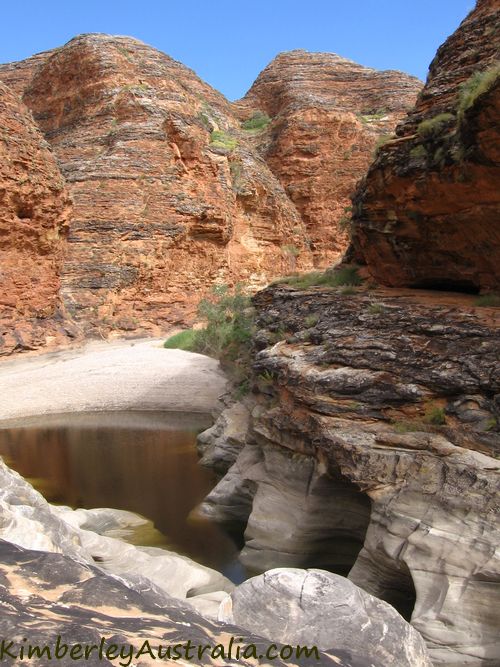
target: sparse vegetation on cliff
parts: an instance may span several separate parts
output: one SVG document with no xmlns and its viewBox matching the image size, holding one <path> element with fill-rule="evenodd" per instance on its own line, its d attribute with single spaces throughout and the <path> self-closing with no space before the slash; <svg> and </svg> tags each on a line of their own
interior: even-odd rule
<svg viewBox="0 0 500 667">
<path fill-rule="evenodd" d="M 238 143 L 237 139 L 231 136 L 227 133 L 223 131 L 219 130 L 213 130 L 210 135 L 210 146 L 217 149 L 221 149 L 230 152 L 234 150 L 237 147 Z"/>
<path fill-rule="evenodd" d="M 466 110 L 473 106 L 477 98 L 492 88 L 496 83 L 500 75 L 500 64 L 497 64 L 483 71 L 474 73 L 466 82 L 461 85 L 458 102 L 458 112 L 459 118 L 462 118 Z"/>
<path fill-rule="evenodd" d="M 342 286 L 359 286 L 362 282 L 362 278 L 358 275 L 358 267 L 348 266 L 335 271 L 328 271 L 322 272 L 316 271 L 299 275 L 289 276 L 277 280 L 275 283 L 283 283 L 301 289 L 305 289 L 316 286 L 337 287 Z"/>
<path fill-rule="evenodd" d="M 448 129 L 455 120 L 455 116 L 450 113 L 442 113 L 418 123 L 417 132 L 423 139 L 434 139 L 440 136 L 444 130 Z"/>
<path fill-rule="evenodd" d="M 500 307 L 500 295 L 495 294 L 491 293 L 492 294 L 485 294 L 478 297 L 474 302 L 475 306 L 488 307 Z"/>
<path fill-rule="evenodd" d="M 242 129 L 248 131 L 259 131 L 264 129 L 268 126 L 272 119 L 265 113 L 261 111 L 256 111 L 252 116 L 252 117 L 244 121 L 241 125 Z"/>
</svg>

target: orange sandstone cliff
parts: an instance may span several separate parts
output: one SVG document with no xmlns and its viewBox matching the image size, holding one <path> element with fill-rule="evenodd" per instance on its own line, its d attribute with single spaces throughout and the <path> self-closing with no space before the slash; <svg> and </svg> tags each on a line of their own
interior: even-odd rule
<svg viewBox="0 0 500 667">
<path fill-rule="evenodd" d="M 70 203 L 63 179 L 51 151 L 28 110 L 16 94 L 0 82 L 0 355 L 20 349 L 34 348 L 52 341 L 61 341 L 76 332 L 64 325 L 59 292 L 62 255 L 70 212 Z"/>
<path fill-rule="evenodd" d="M 243 101 L 232 104 L 180 63 L 133 38 L 93 34 L 78 36 L 64 46 L 0 68 L 0 79 L 22 97 L 53 151 L 73 204 L 67 234 L 59 241 L 54 255 L 47 249 L 63 314 L 84 336 L 159 335 L 172 325 L 191 321 L 200 298 L 215 283 L 244 283 L 252 291 L 279 275 L 326 265 L 339 258 L 347 243 L 346 222 L 349 218 L 349 195 L 369 164 L 378 136 L 390 131 L 413 103 L 420 86 L 418 80 L 397 72 L 377 72 L 331 54 L 290 53 L 279 56 L 263 71 Z M 248 131 L 246 121 L 259 111 L 270 115 L 264 127 Z M 36 165 L 29 169 L 36 176 Z"/>
<path fill-rule="evenodd" d="M 500 133 L 498 121 L 500 114 L 500 6 L 495 0 L 479 0 L 475 9 L 438 51 L 431 65 L 427 82 L 408 118 L 397 127 L 396 137 L 381 148 L 354 200 L 354 249 L 376 279 L 385 285 L 421 287 L 477 292 L 495 289 L 500 283 L 500 148 Z"/>
<path fill-rule="evenodd" d="M 264 134 L 255 138 L 257 147 L 301 214 L 310 237 L 315 266 L 326 267 L 341 256 L 347 244 L 351 204 L 350 197 L 359 178 L 366 172 L 378 144 L 384 140 L 413 105 L 422 85 L 417 78 L 395 71 L 377 71 L 331 53 L 314 53 L 298 50 L 279 55 L 264 69 L 239 105 L 241 116 L 248 118 L 250 109 L 264 111 L 272 120 Z"/>
</svg>

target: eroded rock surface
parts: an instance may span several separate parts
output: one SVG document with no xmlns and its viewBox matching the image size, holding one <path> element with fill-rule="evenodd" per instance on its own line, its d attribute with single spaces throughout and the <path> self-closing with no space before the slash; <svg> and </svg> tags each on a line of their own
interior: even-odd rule
<svg viewBox="0 0 500 667">
<path fill-rule="evenodd" d="M 63 342 L 69 336 L 77 336 L 77 331 L 64 325 L 59 293 L 62 256 L 70 213 L 69 197 L 55 158 L 28 110 L 17 95 L 0 82 L 0 261 L 1 265 L 0 284 L 0 356 L 19 349 L 30 349 L 51 343 Z"/>
<path fill-rule="evenodd" d="M 112 644 L 124 647 L 123 663 L 127 660 L 131 646 L 135 652 L 143 650 L 139 664 L 156 664 L 158 645 L 184 650 L 189 641 L 191 648 L 185 662 L 204 665 L 302 665 L 310 663 L 346 667 L 373 667 L 372 645 L 361 637 L 354 652 L 340 645 L 321 649 L 309 659 L 293 655 L 295 646 L 285 648 L 284 660 L 277 653 L 285 642 L 269 633 L 264 636 L 230 623 L 213 621 L 221 601 L 228 596 L 220 586 L 230 591 L 232 586 L 219 574 L 181 557 L 159 549 L 134 547 L 113 536 L 141 520 L 134 514 L 109 509 L 81 510 L 50 506 L 29 484 L 0 461 L 0 594 L 1 598 L 0 631 L 10 655 L 19 655 L 22 647 L 47 645 L 54 656 L 56 637 L 60 636 L 59 645 L 68 645 L 67 654 L 75 644 L 96 645 L 87 661 L 90 665 L 117 664 L 111 659 L 99 658 L 99 647 L 103 641 L 104 651 Z M 172 654 L 165 664 L 176 664 L 176 659 L 186 654 Z M 6 653 L 3 657 L 7 664 L 16 664 Z M 427 663 L 416 660 L 411 667 L 420 667 Z M 265 658 L 267 649 L 271 650 L 272 661 Z M 346 595 L 346 604 L 353 601 Z"/>
<path fill-rule="evenodd" d="M 279 54 L 261 73 L 239 105 L 241 118 L 248 119 L 255 110 L 266 112 L 272 121 L 263 132 L 254 134 L 254 142 L 302 216 L 311 240 L 311 246 L 316 266 L 326 267 L 341 256 L 347 245 L 351 203 L 350 198 L 357 182 L 371 163 L 376 145 L 393 131 L 396 125 L 413 105 L 422 85 L 418 79 L 398 71 L 377 71 L 331 53 L 313 53 L 298 50 Z"/>
<path fill-rule="evenodd" d="M 113 536 L 113 531 L 147 521 L 136 515 L 111 509 L 91 510 L 75 510 L 66 507 L 52 506 L 20 476 L 12 471 L 0 459 L 0 478 L 1 482 L 0 507 L 1 521 L 0 538 L 23 548 L 63 554 L 69 558 L 83 564 L 99 563 L 99 567 L 104 571 L 119 577 L 133 588 L 146 582 L 153 583 L 159 590 L 178 599 L 190 599 L 192 606 L 197 607 L 197 596 L 201 596 L 201 603 L 208 616 L 216 616 L 219 602 L 214 599 L 211 605 L 207 605 L 205 595 L 209 593 L 230 591 L 234 585 L 216 571 L 196 563 L 190 559 L 162 549 L 137 547 Z"/>
<path fill-rule="evenodd" d="M 201 296 L 216 282 L 243 282 L 250 288 L 262 285 L 272 276 L 283 272 L 288 264 L 281 247 L 288 242 L 301 249 L 300 266 L 307 267 L 310 263 L 305 229 L 299 215 L 280 184 L 245 139 L 226 99 L 180 63 L 135 39 L 102 35 L 83 35 L 39 59 L 28 82 L 22 63 L 18 86 L 25 80 L 24 99 L 52 146 L 74 202 L 67 247 L 61 271 L 61 294 L 68 310 L 88 335 L 143 331 L 158 333 L 170 323 L 184 321 L 192 315 Z M 13 80 L 15 66 L 0 74 Z"/>
<path fill-rule="evenodd" d="M 396 130 L 397 138 L 386 143 L 380 150 L 354 200 L 354 245 L 359 257 L 366 262 L 371 273 L 381 283 L 392 286 L 414 286 L 475 291 L 496 289 L 500 283 L 500 231 L 498 223 L 500 212 L 500 138 L 498 120 L 500 116 L 500 34 L 499 30 L 500 10 L 497 0 L 479 0 L 476 7 L 455 32 L 440 48 L 430 67 L 428 80 L 412 111 Z"/>
<path fill-rule="evenodd" d="M 269 571 L 257 577 L 253 577 L 237 587 L 221 610 L 222 617 L 228 621 L 249 629 L 263 636 L 291 644 L 316 644 L 321 650 L 333 646 L 343 649 L 356 656 L 361 646 L 371 646 L 371 659 L 374 667 L 385 667 L 396 664 L 400 667 L 432 667 L 422 637 L 388 604 L 366 593 L 345 578 L 322 570 L 306 570 L 281 568 Z"/>
<path fill-rule="evenodd" d="M 262 73 L 244 100 L 233 105 L 180 63 L 133 38 L 93 34 L 78 36 L 64 46 L 0 68 L 0 78 L 21 94 L 53 149 L 74 204 L 67 237 L 57 274 L 66 316 L 83 336 L 161 335 L 169 325 L 191 321 L 200 298 L 215 283 L 244 283 L 249 290 L 264 286 L 271 278 L 336 260 L 346 245 L 351 191 L 368 166 L 374 145 L 381 133 L 389 132 L 412 104 L 421 83 L 398 72 L 378 72 L 331 54 L 290 53 L 281 55 Z M 245 121 L 258 109 L 273 115 L 272 123 L 261 131 L 245 130 Z"/>
<path fill-rule="evenodd" d="M 253 383 L 254 406 L 245 445 L 237 460 L 206 501 L 205 512 L 220 521 L 247 521 L 242 561 L 262 569 L 284 564 L 350 570 L 349 578 L 366 591 L 394 605 L 425 638 L 434 665 L 496 665 L 500 658 L 498 602 L 500 594 L 500 563 L 498 556 L 500 494 L 499 370 L 498 347 L 500 324 L 496 310 L 473 306 L 473 296 L 359 289 L 354 293 L 316 287 L 307 291 L 274 287 L 259 293 L 254 300 L 259 313 Z"/>
</svg>

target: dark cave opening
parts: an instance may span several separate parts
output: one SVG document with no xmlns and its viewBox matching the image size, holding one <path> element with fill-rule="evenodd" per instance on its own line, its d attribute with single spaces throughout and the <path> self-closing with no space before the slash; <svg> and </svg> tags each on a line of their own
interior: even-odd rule
<svg viewBox="0 0 500 667">
<path fill-rule="evenodd" d="M 452 292 L 470 294 L 479 294 L 481 288 L 471 280 L 463 279 L 458 280 L 448 279 L 430 279 L 424 279 L 411 285 L 412 288 L 417 289 L 422 289 L 436 291 Z"/>
<path fill-rule="evenodd" d="M 394 607 L 406 621 L 410 622 L 416 601 L 416 590 L 410 572 L 405 564 L 401 562 L 399 571 L 394 573 L 393 577 L 383 580 L 379 582 L 381 589 L 377 596 Z"/>
</svg>

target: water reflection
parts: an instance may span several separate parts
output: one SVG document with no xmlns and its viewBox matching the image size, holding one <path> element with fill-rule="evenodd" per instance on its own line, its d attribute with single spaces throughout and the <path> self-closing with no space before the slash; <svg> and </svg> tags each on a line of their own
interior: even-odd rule
<svg viewBox="0 0 500 667">
<path fill-rule="evenodd" d="M 199 466 L 195 446 L 196 434 L 210 423 L 205 415 L 129 412 L 125 413 L 101 413 L 45 417 L 43 421 L 23 422 L 22 426 L 0 429 L 0 453 L 8 464 L 33 483 L 49 501 L 82 508 L 110 507 L 137 512 L 151 520 L 158 531 L 141 532 L 135 541 L 145 544 L 162 545 L 224 572 L 233 579 L 242 580 L 243 574 L 238 564 L 236 547 L 222 530 L 210 522 L 189 519 L 188 515 L 214 485 L 214 475 Z"/>
</svg>

